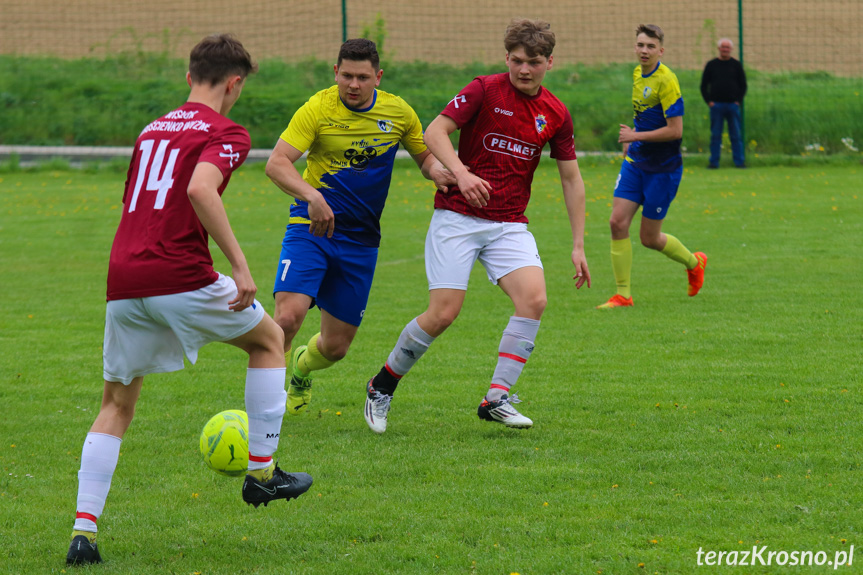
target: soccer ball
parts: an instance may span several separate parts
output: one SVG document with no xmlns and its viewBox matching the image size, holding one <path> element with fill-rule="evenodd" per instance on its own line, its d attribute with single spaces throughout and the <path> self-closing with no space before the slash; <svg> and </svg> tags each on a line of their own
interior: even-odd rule
<svg viewBox="0 0 863 575">
<path fill-rule="evenodd" d="M 218 473 L 228 476 L 237 477 L 245 475 L 247 471 L 249 458 L 248 419 L 246 412 L 239 410 L 225 410 L 212 417 L 204 427 L 200 437 L 200 451 L 207 466 Z"/>
</svg>

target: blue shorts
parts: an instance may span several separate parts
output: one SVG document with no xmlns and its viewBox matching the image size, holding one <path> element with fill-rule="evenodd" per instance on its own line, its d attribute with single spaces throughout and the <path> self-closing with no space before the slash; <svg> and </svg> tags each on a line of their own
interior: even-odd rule
<svg viewBox="0 0 863 575">
<path fill-rule="evenodd" d="M 358 327 L 361 323 L 368 300 L 377 260 L 378 248 L 364 245 L 349 240 L 314 236 L 305 224 L 292 224 L 287 227 L 281 250 L 273 292 L 292 292 L 310 296 L 318 307 L 341 321 Z"/>
<path fill-rule="evenodd" d="M 624 161 L 614 189 L 614 196 L 629 200 L 643 206 L 642 216 L 649 219 L 663 220 L 667 214 L 668 208 L 675 197 L 682 177 L 682 166 L 673 172 L 648 172 L 633 166 L 628 161 Z"/>
</svg>

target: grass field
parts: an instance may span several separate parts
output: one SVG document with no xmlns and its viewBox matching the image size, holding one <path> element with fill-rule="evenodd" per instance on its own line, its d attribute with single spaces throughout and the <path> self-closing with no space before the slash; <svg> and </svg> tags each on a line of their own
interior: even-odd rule
<svg viewBox="0 0 863 575">
<path fill-rule="evenodd" d="M 310 414 L 285 420 L 279 454 L 282 468 L 312 473 L 316 485 L 299 500 L 253 509 L 240 501 L 240 481 L 216 475 L 202 465 L 197 434 L 212 413 L 243 406 L 244 355 L 217 343 L 203 349 L 198 364 L 178 373 L 148 376 L 100 524 L 99 544 L 107 564 L 85 572 L 205 574 L 381 574 L 385 573 L 552 574 L 827 573 L 832 566 L 777 566 L 698 568 L 696 551 L 752 551 L 824 551 L 826 560 L 858 547 L 850 573 L 860 572 L 863 481 L 861 466 L 863 391 L 863 269 L 859 255 L 863 217 L 859 166 L 812 165 L 711 171 L 690 167 L 664 228 L 710 257 L 705 287 L 697 298 L 687 298 L 683 268 L 658 254 L 634 245 L 634 309 L 601 312 L 593 308 L 613 294 L 607 221 L 618 161 L 586 159 L 582 168 L 588 191 L 587 251 L 594 287 L 575 291 L 568 257 L 570 238 L 553 162 L 542 162 L 528 215 L 543 257 L 550 300 L 534 352 L 516 388 L 535 427 L 521 432 L 479 421 L 474 413 L 494 367 L 499 336 L 512 310 L 506 297 L 476 268 L 462 315 L 403 382 L 396 396 L 386 435 L 374 436 L 361 418 L 364 384 L 380 367 L 404 324 L 424 309 L 427 299 L 422 252 L 433 192 L 411 163 L 398 163 L 383 224 L 384 236 L 375 283 L 363 325 L 347 359 L 317 376 Z M 0 323 L 0 535 L 0 573 L 61 573 L 74 513 L 81 442 L 99 407 L 106 264 L 120 208 L 124 173 L 41 170 L 0 173 L 0 247 L 4 293 Z M 289 203 L 254 165 L 238 171 L 225 195 L 228 211 L 258 283 L 260 300 L 273 312 L 269 292 Z M 300 338 L 314 334 L 318 313 L 312 310 Z"/>
</svg>

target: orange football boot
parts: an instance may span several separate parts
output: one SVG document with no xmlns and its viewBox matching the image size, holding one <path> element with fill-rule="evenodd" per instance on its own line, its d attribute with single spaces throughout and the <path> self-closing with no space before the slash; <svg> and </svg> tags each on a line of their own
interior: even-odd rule
<svg viewBox="0 0 863 575">
<path fill-rule="evenodd" d="M 704 282 L 704 275 L 708 257 L 703 252 L 697 252 L 693 254 L 698 261 L 697 267 L 687 271 L 688 279 L 688 295 L 691 297 L 697 295 L 702 287 Z"/>
<path fill-rule="evenodd" d="M 620 307 L 630 307 L 634 306 L 632 297 L 628 298 L 625 298 L 619 294 L 615 294 L 605 303 L 598 306 L 597 305 L 597 309 L 610 309 Z"/>
</svg>

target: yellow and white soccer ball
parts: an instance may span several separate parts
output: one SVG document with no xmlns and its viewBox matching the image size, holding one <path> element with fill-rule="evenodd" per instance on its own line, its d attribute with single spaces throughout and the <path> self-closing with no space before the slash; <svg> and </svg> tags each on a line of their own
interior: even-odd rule
<svg viewBox="0 0 863 575">
<path fill-rule="evenodd" d="M 200 437 L 200 451 L 207 466 L 218 473 L 228 476 L 235 477 L 243 476 L 247 473 L 249 456 L 248 419 L 246 412 L 239 410 L 225 410 L 212 417 L 204 427 Z"/>
</svg>

